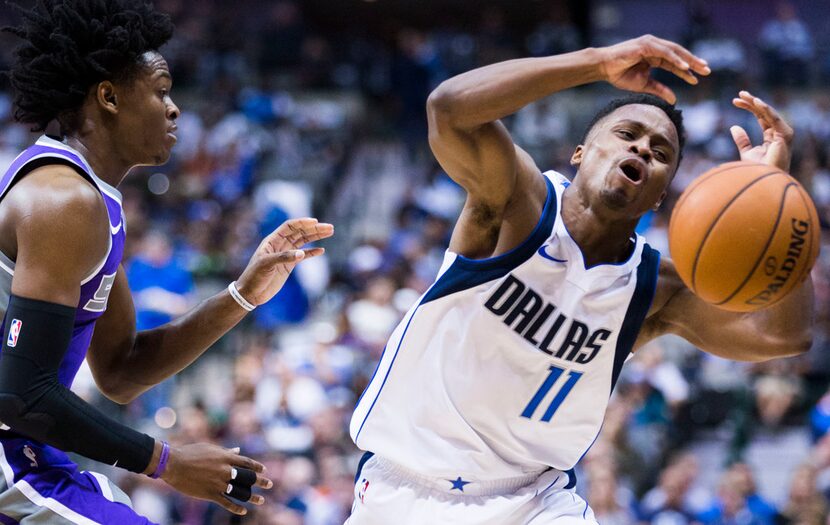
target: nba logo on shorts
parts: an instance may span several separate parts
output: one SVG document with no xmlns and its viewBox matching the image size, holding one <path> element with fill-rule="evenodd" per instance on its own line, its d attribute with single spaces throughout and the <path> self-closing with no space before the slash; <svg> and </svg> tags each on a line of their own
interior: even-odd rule
<svg viewBox="0 0 830 525">
<path fill-rule="evenodd" d="M 7 344 L 10 347 L 15 347 L 18 341 L 19 334 L 22 328 L 22 321 L 14 318 L 11 322 Z"/>
</svg>

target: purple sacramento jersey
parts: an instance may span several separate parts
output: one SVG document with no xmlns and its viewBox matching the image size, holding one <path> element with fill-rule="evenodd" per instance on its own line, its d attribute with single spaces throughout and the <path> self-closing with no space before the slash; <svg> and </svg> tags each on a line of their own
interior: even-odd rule
<svg viewBox="0 0 830 525">
<path fill-rule="evenodd" d="M 44 135 L 33 145 L 22 152 L 13 162 L 0 181 L 0 201 L 15 180 L 52 159 L 57 163 L 69 164 L 77 170 L 85 174 L 87 179 L 94 183 L 104 199 L 108 210 L 110 225 L 110 247 L 106 256 L 92 273 L 80 283 L 80 299 L 77 307 L 72 339 L 59 370 L 59 381 L 69 388 L 85 356 L 92 337 L 95 321 L 105 311 L 108 297 L 123 255 L 125 231 L 120 192 L 97 177 L 86 161 L 78 152 L 62 143 Z M 5 314 L 15 264 L 0 251 L 0 271 L 3 275 L 0 282 L 2 303 L 0 307 Z"/>
<path fill-rule="evenodd" d="M 24 520 L 49 524 L 75 523 L 87 525 L 114 523 L 125 525 L 152 523 L 133 512 L 127 496 L 104 476 L 93 472 L 78 472 L 77 467 L 64 452 L 11 431 L 7 426 L 0 426 L 0 525 L 19 523 Z M 105 312 L 109 295 L 122 258 L 125 240 L 125 226 L 120 192 L 97 177 L 81 154 L 64 143 L 44 135 L 35 144 L 25 150 L 16 158 L 0 180 L 0 201 L 17 180 L 36 168 L 51 164 L 70 165 L 100 190 L 109 214 L 110 240 L 108 253 L 80 284 L 80 297 L 76 310 L 72 339 L 58 371 L 58 379 L 66 388 L 70 387 L 86 355 L 94 331 L 95 321 Z M 4 316 L 8 305 L 15 264 L 7 255 L 0 252 L 0 315 Z"/>
</svg>

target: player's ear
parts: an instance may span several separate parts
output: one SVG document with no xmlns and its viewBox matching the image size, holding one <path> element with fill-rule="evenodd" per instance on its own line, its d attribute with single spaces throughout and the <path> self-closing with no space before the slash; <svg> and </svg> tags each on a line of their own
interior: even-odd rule
<svg viewBox="0 0 830 525">
<path fill-rule="evenodd" d="M 578 167 L 581 163 L 584 150 L 584 146 L 580 144 L 576 148 L 570 160 L 570 165 Z"/>
<path fill-rule="evenodd" d="M 115 87 L 112 82 L 106 80 L 99 83 L 96 87 L 96 99 L 100 107 L 104 110 L 112 114 L 116 114 L 118 111 L 118 99 Z"/>
<path fill-rule="evenodd" d="M 666 197 L 668 192 L 664 190 L 657 201 L 653 207 L 653 211 L 657 211 Z"/>
</svg>

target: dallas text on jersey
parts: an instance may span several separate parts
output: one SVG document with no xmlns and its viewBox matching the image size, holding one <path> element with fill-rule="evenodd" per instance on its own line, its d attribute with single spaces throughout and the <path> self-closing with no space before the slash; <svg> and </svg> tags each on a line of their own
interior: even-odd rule
<svg viewBox="0 0 830 525">
<path fill-rule="evenodd" d="M 544 303 L 542 296 L 513 275 L 511 273 L 485 303 L 486 308 L 501 319 L 508 326 L 541 351 L 558 358 L 583 364 L 588 363 L 596 357 L 602 345 L 612 333 L 603 327 L 592 331 L 587 324 L 575 319 L 571 320 L 567 334 L 557 350 L 550 349 L 550 345 L 568 318 L 565 314 L 559 312 L 540 341 L 537 337 L 542 328 L 558 309 L 553 303 Z"/>
</svg>

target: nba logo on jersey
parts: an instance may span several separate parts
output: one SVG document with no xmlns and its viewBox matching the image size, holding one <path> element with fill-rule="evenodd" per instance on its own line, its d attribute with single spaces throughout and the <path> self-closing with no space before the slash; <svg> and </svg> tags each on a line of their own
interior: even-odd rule
<svg viewBox="0 0 830 525">
<path fill-rule="evenodd" d="M 19 335 L 22 328 L 22 321 L 17 319 L 13 319 L 10 325 L 9 334 L 7 342 L 7 347 L 15 347 L 18 341 Z"/>
</svg>

